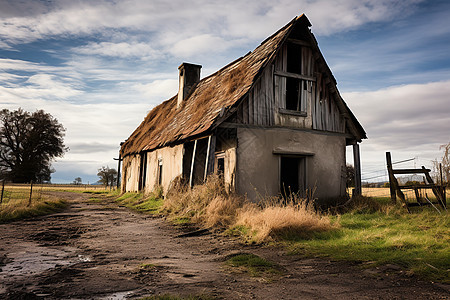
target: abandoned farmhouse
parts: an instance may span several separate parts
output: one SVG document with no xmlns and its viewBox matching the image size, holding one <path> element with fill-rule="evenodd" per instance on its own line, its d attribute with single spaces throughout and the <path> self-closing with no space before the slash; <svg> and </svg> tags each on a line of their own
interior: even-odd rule
<svg viewBox="0 0 450 300">
<path fill-rule="evenodd" d="M 201 66 L 184 62 L 179 68 L 179 87 L 178 94 L 155 107 L 121 147 L 120 154 L 123 160 L 122 191 L 150 191 L 159 186 L 166 192 L 173 180 L 180 175 L 190 186 L 204 182 L 208 174 L 219 173 L 228 189 L 247 196 L 251 200 L 256 201 L 262 197 L 278 195 L 287 191 L 304 193 L 308 190 L 315 190 L 314 198 L 327 199 L 343 196 L 346 191 L 346 146 L 353 146 L 356 171 L 358 175 L 359 143 L 366 138 L 366 133 L 340 95 L 333 75 L 320 51 L 316 39 L 309 29 L 311 25 L 305 14 L 297 17 L 264 41 L 253 51 L 229 64 L 210 76 L 200 79 Z"/>
</svg>

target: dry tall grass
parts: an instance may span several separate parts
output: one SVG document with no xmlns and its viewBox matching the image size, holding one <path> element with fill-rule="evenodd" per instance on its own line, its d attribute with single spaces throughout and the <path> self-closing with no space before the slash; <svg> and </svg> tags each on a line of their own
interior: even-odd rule
<svg viewBox="0 0 450 300">
<path fill-rule="evenodd" d="M 211 174 L 203 185 L 197 185 L 190 189 L 187 186 L 180 183 L 175 184 L 168 193 L 163 206 L 163 210 L 173 218 L 187 218 L 206 227 L 227 227 L 235 221 L 236 211 L 242 204 L 242 198 L 226 193 L 225 189 L 222 182 L 219 177 Z"/>
<path fill-rule="evenodd" d="M 242 197 L 235 194 L 226 192 L 222 182 L 218 176 L 213 175 L 208 178 L 205 184 L 196 186 L 190 189 L 183 185 L 177 184 L 169 191 L 164 204 L 164 210 L 172 219 L 183 218 L 188 218 L 192 221 L 208 228 L 215 227 L 223 228 L 244 227 L 253 240 L 260 242 L 280 238 L 308 238 L 315 232 L 325 231 L 333 229 L 337 226 L 332 224 L 329 217 L 319 213 L 303 199 L 296 198 L 286 205 L 286 201 L 274 201 L 268 198 L 264 205 L 258 205 L 247 201 Z"/>
<path fill-rule="evenodd" d="M 249 204 L 243 207 L 239 212 L 236 225 L 242 225 L 250 228 L 254 239 L 257 241 L 264 241 L 274 239 L 286 239 L 309 238 L 315 233 L 335 229 L 337 225 L 332 224 L 330 218 L 317 212 L 311 205 L 308 206 L 305 201 L 300 201 L 296 204 L 292 203 L 284 204 L 273 204 L 262 208 L 253 204 Z"/>
</svg>

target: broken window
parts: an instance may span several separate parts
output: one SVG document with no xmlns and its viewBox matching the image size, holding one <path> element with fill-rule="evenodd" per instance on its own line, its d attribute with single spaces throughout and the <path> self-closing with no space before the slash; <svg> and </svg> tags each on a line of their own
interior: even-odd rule
<svg viewBox="0 0 450 300">
<path fill-rule="evenodd" d="M 298 74 L 302 74 L 302 46 L 294 43 L 288 43 L 287 46 L 287 72 L 292 73 Z"/>
<path fill-rule="evenodd" d="M 303 194 L 306 188 L 306 158 L 304 157 L 280 156 L 280 191 L 283 196 L 286 197 L 291 194 Z"/>
<path fill-rule="evenodd" d="M 223 152 L 219 153 L 215 153 L 216 161 L 215 165 L 216 164 L 215 168 L 216 172 L 219 176 L 223 177 L 223 176 L 225 169 L 225 153 Z"/>
<path fill-rule="evenodd" d="M 283 54 L 279 58 L 280 62 L 276 64 L 278 69 L 274 71 L 275 79 L 275 96 L 280 106 L 280 112 L 285 113 L 306 116 L 308 99 L 312 96 L 315 78 L 311 74 L 312 67 L 310 57 L 310 49 L 302 46 L 297 43 L 286 43 Z"/>
<path fill-rule="evenodd" d="M 158 185 L 161 186 L 162 184 L 162 173 L 163 167 L 162 158 L 158 159 L 158 167 L 157 171 Z"/>
</svg>

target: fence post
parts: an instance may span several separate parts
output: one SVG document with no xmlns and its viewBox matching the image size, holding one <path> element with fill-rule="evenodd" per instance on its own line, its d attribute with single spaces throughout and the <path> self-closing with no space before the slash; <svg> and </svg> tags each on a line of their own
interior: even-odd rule
<svg viewBox="0 0 450 300">
<path fill-rule="evenodd" d="M 33 183 L 33 181 L 31 181 L 30 188 L 30 193 L 28 206 L 31 206 L 32 198 Z"/>
<path fill-rule="evenodd" d="M 0 200 L 0 204 L 2 204 L 4 192 L 5 181 L 3 178 L 2 183 L 2 188 Z"/>
</svg>

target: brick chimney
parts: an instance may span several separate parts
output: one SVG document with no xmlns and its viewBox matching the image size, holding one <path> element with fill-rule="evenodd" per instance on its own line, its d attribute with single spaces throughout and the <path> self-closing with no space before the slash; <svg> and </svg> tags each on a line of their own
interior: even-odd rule
<svg viewBox="0 0 450 300">
<path fill-rule="evenodd" d="M 182 102 L 188 95 L 190 91 L 200 80 L 200 74 L 202 66 L 194 64 L 187 63 L 183 63 L 178 67 L 179 71 L 179 86 L 177 106 L 178 108 L 181 106 Z"/>
</svg>

